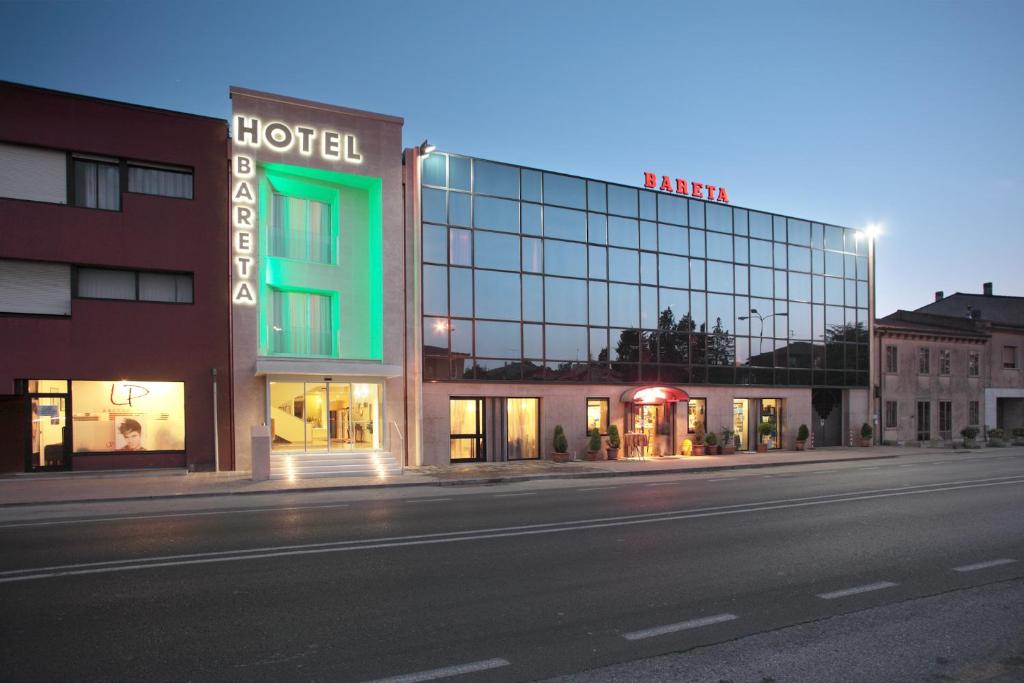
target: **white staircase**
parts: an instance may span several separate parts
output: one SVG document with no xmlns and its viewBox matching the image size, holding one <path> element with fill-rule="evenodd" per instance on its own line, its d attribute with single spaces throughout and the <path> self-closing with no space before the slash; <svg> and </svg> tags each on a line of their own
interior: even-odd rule
<svg viewBox="0 0 1024 683">
<path fill-rule="evenodd" d="M 391 453 L 383 452 L 348 452 L 341 451 L 328 453 L 271 453 L 271 479 L 301 479 L 323 477 L 356 476 L 390 477 L 401 475 L 403 469 Z"/>
</svg>

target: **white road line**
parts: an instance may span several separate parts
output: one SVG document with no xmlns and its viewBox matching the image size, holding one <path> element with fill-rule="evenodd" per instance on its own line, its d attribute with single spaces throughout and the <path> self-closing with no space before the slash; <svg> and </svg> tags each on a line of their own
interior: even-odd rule
<svg viewBox="0 0 1024 683">
<path fill-rule="evenodd" d="M 738 617 L 732 614 L 720 614 L 714 616 L 661 626 L 623 634 L 622 637 L 627 640 L 634 641 L 712 625 L 737 619 Z"/>
<path fill-rule="evenodd" d="M 511 662 L 500 658 L 486 660 L 447 667 L 375 680 L 369 683 L 414 683 L 433 680 L 494 669 L 509 666 Z"/>
<path fill-rule="evenodd" d="M 1015 563 L 1017 560 L 1006 558 L 999 559 L 962 566 L 953 568 L 953 571 L 964 573 L 1009 564 Z"/>
<path fill-rule="evenodd" d="M 448 497 L 437 497 L 435 498 L 427 498 L 413 499 L 402 501 L 405 503 L 417 503 L 434 502 L 447 501 L 452 499 Z"/>
<path fill-rule="evenodd" d="M 525 496 L 529 496 L 536 495 L 536 492 L 522 492 L 518 493 L 497 494 L 493 497 L 504 497 Z"/>
<path fill-rule="evenodd" d="M 26 527 L 77 524 L 96 522 L 144 520 L 185 517 L 236 514 L 256 512 L 279 512 L 303 510 L 330 509 L 349 507 L 351 504 L 340 504 L 254 508 L 227 510 L 153 514 L 145 515 L 131 515 L 112 517 L 98 517 L 67 520 L 59 520 L 0 524 L 0 529 Z"/>
<path fill-rule="evenodd" d="M 1021 474 L 980 480 L 967 480 L 923 487 L 915 490 L 883 489 L 751 503 L 577 520 L 526 525 L 355 540 L 258 547 L 209 552 L 146 557 L 0 571 L 0 583 L 18 582 L 63 576 L 100 574 L 166 567 L 369 550 L 549 534 L 696 519 L 880 499 L 985 487 L 1024 484 Z"/>
<path fill-rule="evenodd" d="M 869 584 L 816 595 L 821 599 L 830 600 L 858 594 L 880 590 L 897 586 L 898 584 L 891 582 L 876 582 L 878 583 Z"/>
<path fill-rule="evenodd" d="M 662 486 L 669 485 L 674 485 L 680 483 L 680 482 L 673 481 L 671 482 L 667 482 L 651 483 L 645 485 L 648 487 Z"/>
<path fill-rule="evenodd" d="M 578 491 L 590 491 L 605 490 L 618 488 L 618 486 L 604 486 L 600 487 L 592 487 L 575 489 Z"/>
<path fill-rule="evenodd" d="M 724 481 L 731 479 L 727 477 L 722 477 L 724 478 L 716 478 L 706 479 L 707 482 Z"/>
</svg>

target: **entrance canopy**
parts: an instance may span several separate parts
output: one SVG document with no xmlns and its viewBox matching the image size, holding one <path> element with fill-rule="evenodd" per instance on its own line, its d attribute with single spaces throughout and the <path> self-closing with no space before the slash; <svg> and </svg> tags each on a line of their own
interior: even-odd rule
<svg viewBox="0 0 1024 683">
<path fill-rule="evenodd" d="M 681 389 L 674 387 L 656 386 L 627 389 L 621 396 L 621 401 L 642 405 L 659 405 L 678 402 L 688 401 L 688 394 Z"/>
</svg>

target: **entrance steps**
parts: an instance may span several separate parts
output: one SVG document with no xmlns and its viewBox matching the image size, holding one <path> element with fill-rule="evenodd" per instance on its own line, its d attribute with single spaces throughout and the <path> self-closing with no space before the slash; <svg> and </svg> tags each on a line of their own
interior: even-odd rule
<svg viewBox="0 0 1024 683">
<path fill-rule="evenodd" d="M 387 452 L 354 452 L 300 453 L 271 453 L 271 479 L 305 479 L 309 478 L 349 476 L 357 477 L 376 476 L 399 476 L 402 472 L 401 466 L 392 454 Z"/>
</svg>

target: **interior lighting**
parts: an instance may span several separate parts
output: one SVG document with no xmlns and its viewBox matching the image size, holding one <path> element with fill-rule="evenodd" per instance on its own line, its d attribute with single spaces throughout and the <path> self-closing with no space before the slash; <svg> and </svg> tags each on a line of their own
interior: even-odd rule
<svg viewBox="0 0 1024 683">
<path fill-rule="evenodd" d="M 425 157 L 436 150 L 436 146 L 432 144 L 426 139 L 420 144 L 419 149 L 420 155 Z"/>
</svg>

